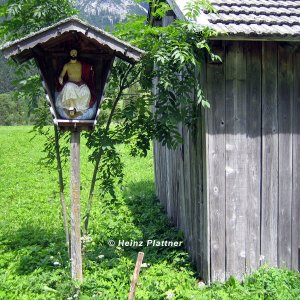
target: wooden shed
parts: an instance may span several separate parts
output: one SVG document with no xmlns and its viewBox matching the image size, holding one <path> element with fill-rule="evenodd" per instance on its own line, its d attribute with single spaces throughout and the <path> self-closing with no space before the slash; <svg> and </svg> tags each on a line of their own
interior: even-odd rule
<svg viewBox="0 0 300 300">
<path fill-rule="evenodd" d="M 109 73 L 115 58 L 118 57 L 130 63 L 135 63 L 140 59 L 144 52 L 140 50 L 104 31 L 87 23 L 76 17 L 70 17 L 46 28 L 40 30 L 22 38 L 6 44 L 1 49 L 6 59 L 10 57 L 20 64 L 30 59 L 34 59 L 39 69 L 43 82 L 43 86 L 45 90 L 54 122 L 60 129 L 77 127 L 83 129 L 92 129 L 96 123 L 105 86 Z M 78 49 L 80 61 L 92 67 L 93 75 L 91 79 L 93 82 L 94 105 L 82 119 L 76 118 L 71 119 L 58 109 L 56 104 L 57 96 L 58 77 L 63 67 L 70 59 L 70 49 Z"/>
<path fill-rule="evenodd" d="M 195 132 L 179 126 L 184 138 L 184 144 L 175 150 L 169 150 L 156 142 L 154 147 L 155 161 L 156 194 L 164 205 L 171 220 L 184 231 L 186 246 L 200 274 L 206 282 L 226 280 L 231 274 L 240 278 L 264 264 L 277 267 L 298 268 L 298 248 L 300 244 L 300 40 L 300 1 L 245 0 L 213 0 L 212 3 L 219 13 L 207 13 L 200 16 L 198 22 L 216 29 L 220 34 L 211 41 L 213 52 L 221 56 L 222 64 L 206 61 L 201 72 L 201 83 L 212 108 L 200 111 L 201 117 Z M 168 0 L 173 10 L 162 21 L 162 26 L 169 24 L 175 18 L 184 18 L 184 5 L 187 1 L 179 1 Z"/>
</svg>

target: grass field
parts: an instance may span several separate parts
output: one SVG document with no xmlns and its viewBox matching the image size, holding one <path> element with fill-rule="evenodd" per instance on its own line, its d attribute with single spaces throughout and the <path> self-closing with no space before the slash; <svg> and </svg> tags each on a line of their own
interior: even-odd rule
<svg viewBox="0 0 300 300">
<path fill-rule="evenodd" d="M 135 299 L 265 299 L 300 299 L 300 283 L 299 274 L 285 270 L 263 268 L 251 276 L 242 284 L 232 278 L 225 284 L 214 284 L 210 287 L 200 287 L 198 277 L 190 265 L 188 256 L 182 247 L 146 246 L 146 240 L 162 240 L 183 241 L 183 234 L 170 226 L 154 196 L 153 169 L 152 155 L 146 158 L 131 158 L 126 149 L 121 147 L 120 151 L 124 154 L 125 172 L 125 180 L 117 199 L 113 202 L 108 198 L 95 197 L 94 206 L 90 223 L 90 234 L 82 241 L 85 253 L 84 262 L 84 280 L 79 297 L 76 292 L 76 288 L 70 279 L 69 261 L 64 241 L 63 225 L 60 210 L 57 175 L 55 170 L 51 171 L 39 165 L 39 161 L 43 156 L 43 137 L 32 139 L 31 127 L 0 127 L 0 271 L 0 299 L 6 300 L 11 299 L 19 300 L 54 299 L 127 299 L 130 281 L 138 251 L 145 251 L 145 258 Z M 81 155 L 81 190 L 82 212 L 85 213 L 87 195 L 92 174 L 92 167 L 87 161 L 87 150 L 82 140 Z M 66 183 L 69 179 L 69 169 L 65 166 Z M 143 246 L 134 245 L 133 241 L 144 241 Z M 69 198 L 69 188 L 66 186 L 66 198 Z M 115 242 L 114 247 L 107 244 L 110 240 Z M 121 244 L 128 240 L 130 245 Z"/>
</svg>

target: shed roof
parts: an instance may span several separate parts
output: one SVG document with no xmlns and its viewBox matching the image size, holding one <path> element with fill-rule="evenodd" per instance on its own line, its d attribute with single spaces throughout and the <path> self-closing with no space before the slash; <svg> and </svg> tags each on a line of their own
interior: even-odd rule
<svg viewBox="0 0 300 300">
<path fill-rule="evenodd" d="M 60 37 L 68 33 L 76 32 L 82 34 L 87 38 L 105 47 L 114 52 L 116 56 L 130 62 L 138 61 L 144 52 L 138 48 L 134 47 L 127 43 L 120 40 L 114 36 L 102 30 L 87 23 L 76 17 L 70 17 L 59 22 L 51 26 L 44 28 L 37 32 L 32 33 L 20 39 L 7 43 L 0 49 L 6 58 L 13 57 L 16 61 L 21 62 L 25 61 L 34 57 L 34 53 L 32 49 L 36 46 L 42 44 L 48 45 L 52 43 L 60 43 Z"/>
<path fill-rule="evenodd" d="M 293 1 L 282 0 L 211 0 L 211 3 L 218 13 L 212 13 L 206 12 L 197 18 L 197 23 L 206 25 L 220 32 L 219 37 L 226 39 L 242 38 L 247 39 L 261 39 L 284 40 L 300 40 L 300 0 Z M 185 6 L 188 0 L 167 0 L 173 9 L 175 14 L 180 18 L 184 17 Z"/>
</svg>

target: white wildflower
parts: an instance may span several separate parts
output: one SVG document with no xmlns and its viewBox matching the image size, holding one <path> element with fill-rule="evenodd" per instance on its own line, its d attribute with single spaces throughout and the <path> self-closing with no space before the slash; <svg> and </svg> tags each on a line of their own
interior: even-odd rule
<svg viewBox="0 0 300 300">
<path fill-rule="evenodd" d="M 171 299 L 175 296 L 174 295 L 173 291 L 169 290 L 170 291 L 167 291 L 166 295 L 166 299 Z"/>
<path fill-rule="evenodd" d="M 92 236 L 88 235 L 85 235 L 81 237 L 81 241 L 84 243 L 88 243 L 93 241 L 93 240 Z"/>
<path fill-rule="evenodd" d="M 55 266 L 60 266 L 60 263 L 58 261 L 54 261 L 53 264 Z"/>
<path fill-rule="evenodd" d="M 266 258 L 265 257 L 264 255 L 260 255 L 260 256 L 259 260 L 262 261 Z"/>
</svg>

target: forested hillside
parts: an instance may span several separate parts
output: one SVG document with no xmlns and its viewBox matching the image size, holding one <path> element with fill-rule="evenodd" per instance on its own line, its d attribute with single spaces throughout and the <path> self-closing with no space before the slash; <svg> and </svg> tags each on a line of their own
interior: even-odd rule
<svg viewBox="0 0 300 300">
<path fill-rule="evenodd" d="M 0 86 L 0 94 L 8 92 L 12 90 L 13 88 L 12 82 L 15 78 L 15 69 L 10 65 L 8 63 L 1 54 L 0 57 L 0 79 L 1 77 Z"/>
</svg>

